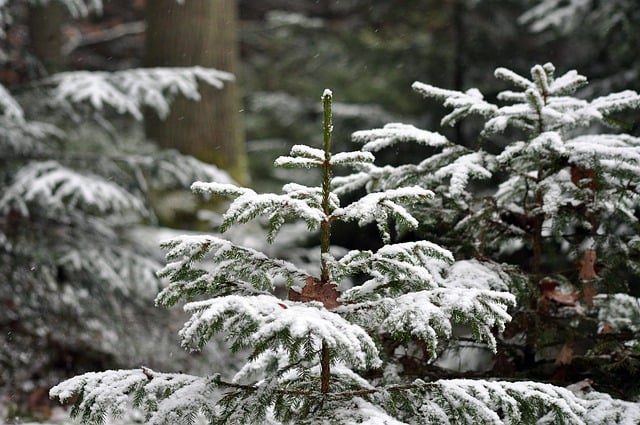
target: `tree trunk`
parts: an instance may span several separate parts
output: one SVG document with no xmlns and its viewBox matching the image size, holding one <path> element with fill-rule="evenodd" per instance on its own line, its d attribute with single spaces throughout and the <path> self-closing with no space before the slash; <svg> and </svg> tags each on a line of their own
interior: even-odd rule
<svg viewBox="0 0 640 425">
<path fill-rule="evenodd" d="M 50 74 L 62 71 L 65 67 L 65 57 L 62 53 L 64 39 L 62 29 L 66 16 L 66 10 L 62 4 L 54 1 L 43 5 L 29 4 L 29 17 L 28 26 L 31 52 L 37 58 L 44 69 L 43 75 Z"/>
<path fill-rule="evenodd" d="M 237 75 L 238 47 L 236 31 L 237 13 L 235 0 L 189 0 L 180 5 L 174 0 L 154 0 L 147 3 L 146 61 L 146 66 L 203 66 L 231 72 Z M 241 183 L 246 183 L 248 178 L 244 134 L 241 121 L 238 83 L 229 83 L 221 90 L 200 84 L 202 99 L 196 102 L 183 98 L 175 99 L 169 115 L 164 121 L 149 113 L 146 118 L 146 135 L 163 147 L 173 148 L 226 170 Z"/>
<path fill-rule="evenodd" d="M 455 90 L 464 91 L 466 66 L 465 62 L 466 36 L 466 24 L 465 19 L 466 11 L 465 0 L 453 0 L 453 4 L 451 9 L 452 33 L 454 55 L 453 64 L 453 86 Z M 454 128 L 457 143 L 468 146 L 464 138 L 463 123 L 461 119 L 456 124 Z"/>
</svg>

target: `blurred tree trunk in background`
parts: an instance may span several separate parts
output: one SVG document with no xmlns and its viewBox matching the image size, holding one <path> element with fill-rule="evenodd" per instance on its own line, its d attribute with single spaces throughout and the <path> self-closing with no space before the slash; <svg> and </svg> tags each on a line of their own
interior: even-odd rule
<svg viewBox="0 0 640 425">
<path fill-rule="evenodd" d="M 30 41 L 31 41 L 30 48 L 32 54 L 37 58 L 47 74 L 63 71 L 66 59 L 62 52 L 64 40 L 62 29 L 66 16 L 66 10 L 61 2 L 50 2 L 46 4 L 29 4 L 29 17 L 28 26 Z"/>
<path fill-rule="evenodd" d="M 146 2 L 146 18 L 147 22 L 145 66 L 204 66 L 230 72 L 237 76 L 238 60 L 236 0 L 190 0 L 180 4 L 173 0 L 155 0 Z M 202 100 L 197 102 L 182 98 L 176 100 L 173 104 L 169 115 L 164 121 L 149 113 L 146 118 L 146 135 L 163 147 L 173 148 L 207 162 L 212 163 L 227 171 L 241 183 L 246 183 L 248 178 L 244 133 L 241 120 L 239 91 L 237 83 L 229 83 L 221 90 L 201 86 Z"/>
</svg>

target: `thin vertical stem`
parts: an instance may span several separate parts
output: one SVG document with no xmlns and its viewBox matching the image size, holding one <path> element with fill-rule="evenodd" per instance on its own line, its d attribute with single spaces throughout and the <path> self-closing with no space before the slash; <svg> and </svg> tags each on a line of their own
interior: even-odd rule
<svg viewBox="0 0 640 425">
<path fill-rule="evenodd" d="M 326 256 L 329 252 L 330 244 L 330 228 L 331 224 L 329 218 L 330 212 L 330 192 L 331 170 L 330 162 L 331 158 L 331 136 L 333 128 L 332 123 L 332 114 L 331 110 L 332 94 L 330 90 L 326 89 L 322 95 L 323 107 L 323 138 L 324 160 L 322 168 L 322 206 L 325 218 L 321 224 L 321 280 L 322 284 L 329 284 L 330 279 Z M 321 391 L 324 395 L 329 392 L 330 380 L 330 351 L 326 341 L 323 340 L 321 351 Z"/>
<path fill-rule="evenodd" d="M 534 275 L 538 276 L 541 272 L 542 254 L 542 232 L 545 219 L 543 211 L 544 202 L 543 193 L 540 187 L 540 183 L 543 179 L 544 168 L 541 165 L 538 170 L 538 174 L 536 180 L 536 184 L 537 186 L 535 195 L 536 197 L 536 213 L 533 218 L 532 241 L 532 262 L 531 269 Z"/>
<path fill-rule="evenodd" d="M 330 381 L 330 358 L 329 347 L 323 339 L 322 343 L 321 354 L 321 393 L 326 395 L 329 391 Z"/>
<path fill-rule="evenodd" d="M 330 241 L 330 223 L 329 219 L 330 211 L 330 192 L 331 170 L 330 160 L 331 158 L 331 136 L 333 128 L 332 121 L 332 113 L 331 109 L 332 103 L 332 94 L 330 90 L 326 89 L 323 94 L 322 98 L 323 104 L 323 137 L 324 162 L 322 168 L 322 206 L 325 218 L 321 224 L 321 282 L 328 283 L 330 279 L 328 268 L 325 258 L 325 254 L 329 253 Z"/>
</svg>

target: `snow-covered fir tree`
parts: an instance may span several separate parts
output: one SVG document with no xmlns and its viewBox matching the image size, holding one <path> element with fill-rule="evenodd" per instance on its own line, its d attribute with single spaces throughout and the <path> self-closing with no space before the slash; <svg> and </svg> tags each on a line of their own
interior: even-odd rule
<svg viewBox="0 0 640 425">
<path fill-rule="evenodd" d="M 635 377 L 639 347 L 633 323 L 638 314 L 637 282 L 640 277 L 640 200 L 638 185 L 640 178 L 640 140 L 624 132 L 629 126 L 618 113 L 640 108 L 640 95 L 629 90 L 588 100 L 575 96 L 576 91 L 587 84 L 587 79 L 573 70 L 557 77 L 553 64 L 535 65 L 528 79 L 505 68 L 496 69 L 495 76 L 515 87 L 498 94 L 499 105 L 486 100 L 476 88 L 464 92 L 442 89 L 418 82 L 412 86 L 418 93 L 441 102 L 453 111 L 442 119 L 442 125 L 452 125 L 469 116 L 480 117 L 482 124 L 478 139 L 480 146 L 504 146 L 498 155 L 461 146 L 440 135 L 402 124 L 390 124 L 381 129 L 356 132 L 354 139 L 363 143 L 365 151 L 375 151 L 404 142 L 425 144 L 439 152 L 418 163 L 398 167 L 366 165 L 358 173 L 340 179 L 341 188 L 352 189 L 365 186 L 369 191 L 394 188 L 407 182 L 436 189 L 437 201 L 415 213 L 428 233 L 442 235 L 456 252 L 512 263 L 520 268 L 506 270 L 518 284 L 521 302 L 509 331 L 509 340 L 498 346 L 506 353 L 512 367 L 562 382 L 591 377 L 595 386 L 629 397 L 638 397 L 637 379 L 622 379 L 630 373 Z M 473 186 L 470 180 L 491 178 L 498 188 L 491 193 L 485 186 Z"/>
<path fill-rule="evenodd" d="M 564 35 L 573 34 L 578 36 L 579 44 L 575 44 L 582 50 L 584 45 L 583 54 L 591 49 L 593 53 L 582 60 L 588 66 L 589 56 L 601 58 L 597 62 L 606 63 L 606 73 L 599 76 L 601 80 L 596 82 L 595 93 L 604 93 L 623 87 L 630 87 L 638 90 L 639 62 L 635 53 L 640 41 L 640 33 L 637 29 L 640 24 L 640 13 L 637 2 L 633 0 L 610 0 L 605 2 L 596 0 L 544 0 L 530 4 L 530 9 L 520 16 L 518 21 L 527 26 L 534 32 L 552 31 Z M 598 67 L 594 67 L 593 72 L 600 72 Z"/>
<path fill-rule="evenodd" d="M 167 331 L 157 324 L 170 322 L 149 307 L 160 285 L 155 272 L 162 265 L 145 243 L 128 232 L 136 224 L 152 225 L 156 222 L 149 196 L 153 191 L 175 188 L 188 188 L 195 178 L 231 182 L 226 173 L 176 152 L 160 151 L 131 131 L 116 134 L 116 129 L 132 128 L 131 121 L 142 120 L 143 108 L 149 108 L 164 117 L 172 99 L 179 94 L 198 100 L 199 83 L 219 87 L 233 79 L 232 75 L 217 70 L 197 68 L 171 69 L 156 68 L 101 72 L 74 71 L 50 75 L 21 85 L 0 85 L 0 284 L 0 396 L 50 386 L 64 377 L 98 367 L 116 367 L 151 359 L 163 365 L 168 358 Z M 74 16 L 86 16 L 90 11 L 100 11 L 101 1 L 68 0 L 63 2 Z M 18 2 L 4 2 L 0 3 L 0 18 L 5 29 L 10 30 Z M 4 66 L 11 66 L 16 58 L 11 52 L 2 51 Z M 145 336 L 147 343 L 140 345 L 141 335 Z"/>
<path fill-rule="evenodd" d="M 222 224 L 222 230 L 264 216 L 268 217 L 268 240 L 275 242 L 279 229 L 292 218 L 304 221 L 311 230 L 318 229 L 320 274 L 314 275 L 290 263 L 209 235 L 176 237 L 164 243 L 168 263 L 159 273 L 170 281 L 155 300 L 161 306 L 171 306 L 184 299 L 191 317 L 179 332 L 184 348 L 199 350 L 217 333 L 224 333 L 232 349 L 248 353 L 247 362 L 233 378 L 225 381 L 214 368 L 207 377 L 159 372 L 146 368 L 87 373 L 62 382 L 49 393 L 62 401 L 74 400 L 73 414 L 87 423 L 101 423 L 107 415 L 120 415 L 132 405 L 145 412 L 147 424 L 191 424 L 199 415 L 212 424 L 308 423 L 313 424 L 391 424 L 636 423 L 640 418 L 638 405 L 595 392 L 577 394 L 568 389 L 542 383 L 475 379 L 418 378 L 405 374 L 395 354 L 384 349 L 384 340 L 397 340 L 400 348 L 418 341 L 435 360 L 440 342 L 456 337 L 454 326 L 468 326 L 474 338 L 496 349 L 496 334 L 512 319 L 507 310 L 516 300 L 509 290 L 512 282 L 496 263 L 454 259 L 449 251 L 425 240 L 393 243 L 391 231 L 419 226 L 410 209 L 434 199 L 434 193 L 422 186 L 397 184 L 392 188 L 377 188 L 359 199 L 343 206 L 334 186 L 363 181 L 366 176 L 358 172 L 353 179 L 331 179 L 337 166 L 371 170 L 375 157 L 368 151 L 331 153 L 331 92 L 327 89 L 322 96 L 324 117 L 322 149 L 301 145 L 293 146 L 289 155 L 275 160 L 278 166 L 320 170 L 317 187 L 288 183 L 281 194 L 261 194 L 229 184 L 197 182 L 191 187 L 195 192 L 233 197 Z M 351 251 L 338 258 L 330 250 L 332 224 L 341 221 L 376 224 L 385 243 L 378 251 Z M 411 129 L 409 133 L 430 141 L 434 136 Z M 394 139 L 407 139 L 402 131 Z M 352 283 L 355 276 L 363 283 Z"/>
</svg>

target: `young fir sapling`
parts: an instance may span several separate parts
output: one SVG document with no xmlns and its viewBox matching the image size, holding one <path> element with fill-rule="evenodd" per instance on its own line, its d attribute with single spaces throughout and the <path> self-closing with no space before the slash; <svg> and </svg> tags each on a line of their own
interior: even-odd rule
<svg viewBox="0 0 640 425">
<path fill-rule="evenodd" d="M 245 223 L 263 214 L 269 218 L 268 241 L 274 241 L 279 229 L 289 219 L 303 219 L 311 230 L 320 228 L 320 275 L 313 276 L 297 266 L 214 236 L 180 236 L 164 243 L 169 264 L 159 273 L 171 282 L 157 297 L 157 304 L 170 307 L 184 298 L 186 311 L 192 315 L 179 333 L 185 348 L 200 349 L 215 333 L 224 332 L 233 350 L 248 350 L 249 359 L 231 381 L 222 380 L 220 373 L 202 377 L 141 369 L 88 373 L 59 384 L 51 390 L 51 396 L 66 401 L 76 397 L 72 413 L 87 422 L 102 422 L 107 414 L 122 415 L 129 402 L 145 412 L 147 423 L 162 424 L 192 423 L 199 413 L 211 423 L 247 424 L 266 423 L 352 424 L 357 423 L 536 423 L 537 419 L 578 424 L 606 403 L 611 414 L 640 418 L 640 411 L 627 408 L 631 405 L 597 393 L 584 400 L 567 390 L 544 384 L 459 379 L 426 381 L 403 376 L 392 356 L 383 355 L 378 342 L 382 334 L 401 341 L 420 339 L 435 357 L 439 340 L 451 338 L 454 322 L 469 325 L 476 339 L 495 347 L 494 329 L 501 330 L 510 319 L 507 309 L 516 298 L 506 291 L 502 276 L 478 261 L 455 261 L 449 251 L 427 241 L 391 243 L 390 219 L 403 226 L 415 227 L 418 223 L 404 206 L 426 201 L 434 195 L 429 190 L 414 186 L 371 193 L 343 207 L 332 187 L 332 172 L 335 166 L 360 166 L 375 161 L 371 152 L 331 153 L 331 92 L 327 89 L 322 96 L 324 111 L 323 150 L 301 145 L 292 147 L 290 156 L 278 158 L 276 166 L 320 168 L 322 185 L 314 188 L 292 183 L 284 185 L 282 194 L 257 194 L 253 190 L 220 183 L 193 183 L 194 192 L 235 197 L 224 216 L 222 231 L 236 223 Z M 378 252 L 353 250 L 338 259 L 329 252 L 331 228 L 334 221 L 354 221 L 362 225 L 376 222 L 386 244 Z M 363 284 L 348 288 L 343 282 L 355 274 L 368 276 Z M 276 296 L 276 286 L 284 280 L 289 290 L 285 298 Z"/>
</svg>

